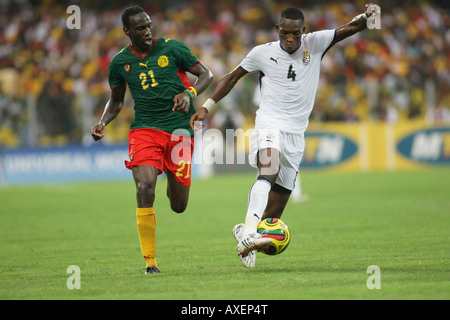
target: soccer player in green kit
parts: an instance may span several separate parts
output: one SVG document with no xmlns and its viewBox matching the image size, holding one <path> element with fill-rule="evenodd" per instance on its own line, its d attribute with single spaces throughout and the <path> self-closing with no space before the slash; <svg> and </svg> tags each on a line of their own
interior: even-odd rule
<svg viewBox="0 0 450 320">
<path fill-rule="evenodd" d="M 155 235 L 156 225 L 154 206 L 156 177 L 164 171 L 167 176 L 167 192 L 172 210 L 178 213 L 183 212 L 187 206 L 191 181 L 191 166 L 194 133 L 189 124 L 190 117 L 196 112 L 192 100 L 212 83 L 213 76 L 209 69 L 199 61 L 185 44 L 175 40 L 154 37 L 152 33 L 152 21 L 144 9 L 138 6 L 133 6 L 123 10 L 122 19 L 124 33 L 130 38 L 131 43 L 112 58 L 109 67 L 109 82 L 111 89 L 111 96 L 98 123 L 91 128 L 91 133 L 95 141 L 103 138 L 105 126 L 116 118 L 123 106 L 127 83 L 135 103 L 135 118 L 131 125 L 129 136 L 129 161 L 125 161 L 126 167 L 131 170 L 136 184 L 137 202 L 137 227 L 142 253 L 146 262 L 146 274 L 160 273 L 155 255 L 156 241 Z M 185 72 L 193 74 L 198 78 L 192 86 Z M 177 129 L 181 129 L 188 135 L 173 133 Z"/>
</svg>

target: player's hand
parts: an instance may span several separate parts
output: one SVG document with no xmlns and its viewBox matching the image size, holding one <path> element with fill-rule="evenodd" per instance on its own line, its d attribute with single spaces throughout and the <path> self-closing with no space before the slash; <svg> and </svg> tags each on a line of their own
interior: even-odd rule
<svg viewBox="0 0 450 320">
<path fill-rule="evenodd" d="M 104 122 L 100 122 L 91 127 L 91 134 L 94 140 L 97 141 L 103 138 L 104 136 L 104 132 L 105 124 Z"/>
<path fill-rule="evenodd" d="M 373 14 L 375 14 L 375 10 L 374 9 L 370 10 L 369 11 L 369 7 L 373 6 L 374 4 L 372 3 L 367 4 L 365 6 L 365 10 L 364 10 L 366 14 L 367 17 L 369 17 Z"/>
<path fill-rule="evenodd" d="M 376 28 L 377 10 L 379 14 L 380 12 L 380 8 L 378 5 L 371 3 L 365 5 L 365 12 L 367 19 L 367 24 L 366 22 L 367 27 L 371 29 Z M 379 27 L 379 21 L 378 23 L 378 29 Z M 378 18 L 379 20 L 379 15 Z"/>
<path fill-rule="evenodd" d="M 191 128 L 195 131 L 199 130 L 205 126 L 199 123 L 207 118 L 208 111 L 206 108 L 202 107 L 196 113 L 191 116 L 190 123 Z"/>
<path fill-rule="evenodd" d="M 191 98 L 188 92 L 183 92 L 179 94 L 177 94 L 174 98 L 174 106 L 172 110 L 173 111 L 175 112 L 176 111 L 183 113 L 187 113 L 189 111 L 190 107 Z"/>
</svg>

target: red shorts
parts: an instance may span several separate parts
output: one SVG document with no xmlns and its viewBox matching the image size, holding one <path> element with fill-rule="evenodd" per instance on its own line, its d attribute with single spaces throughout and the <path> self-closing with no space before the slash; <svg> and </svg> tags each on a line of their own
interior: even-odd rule
<svg viewBox="0 0 450 320">
<path fill-rule="evenodd" d="M 129 131 L 129 155 L 130 161 L 125 161 L 126 167 L 131 170 L 134 166 L 150 165 L 158 169 L 160 173 L 170 171 L 179 183 L 186 186 L 191 186 L 191 169 L 194 141 L 194 137 L 188 137 L 175 135 L 155 129 L 145 128 L 143 129 L 134 129 Z"/>
</svg>

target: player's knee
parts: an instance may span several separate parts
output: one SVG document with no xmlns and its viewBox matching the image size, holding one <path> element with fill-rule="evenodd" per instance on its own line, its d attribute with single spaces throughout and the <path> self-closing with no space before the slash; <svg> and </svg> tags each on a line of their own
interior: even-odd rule
<svg viewBox="0 0 450 320">
<path fill-rule="evenodd" d="M 155 192 L 155 190 L 153 184 L 149 182 L 142 181 L 138 181 L 136 184 L 136 188 L 138 193 L 150 193 L 154 194 Z"/>
<path fill-rule="evenodd" d="M 184 212 L 185 211 L 187 207 L 187 203 L 181 202 L 177 202 L 175 203 L 171 203 L 171 207 L 172 211 L 179 214 Z"/>
<path fill-rule="evenodd" d="M 136 183 L 136 190 L 138 197 L 143 198 L 145 198 L 149 200 L 153 200 L 155 197 L 155 189 L 153 184 L 144 181 L 140 181 Z"/>
</svg>

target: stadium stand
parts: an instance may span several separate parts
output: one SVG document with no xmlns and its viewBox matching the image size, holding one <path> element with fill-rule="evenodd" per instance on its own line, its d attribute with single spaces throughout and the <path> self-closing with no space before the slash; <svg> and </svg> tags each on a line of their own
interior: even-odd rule
<svg viewBox="0 0 450 320">
<path fill-rule="evenodd" d="M 61 145 L 89 141 L 89 128 L 98 119 L 109 96 L 107 78 L 109 60 L 129 42 L 122 30 L 120 16 L 124 5 L 122 0 L 78 1 L 81 12 L 81 29 L 68 29 L 66 24 L 68 1 L 5 0 L 0 2 L 0 141 L 0 147 Z M 311 121 L 383 121 L 394 122 L 420 118 L 435 122 L 450 122 L 450 20 L 447 9 L 437 1 L 396 1 L 382 5 L 381 30 L 363 32 L 330 50 L 323 58 L 322 77 Z M 218 1 L 194 0 L 163 1 L 159 0 L 143 5 L 156 23 L 155 35 L 184 41 L 203 62 L 212 68 L 216 81 L 237 65 L 254 45 L 277 39 L 274 26 L 278 11 L 287 6 L 299 6 L 305 13 L 307 31 L 335 28 L 351 20 L 365 6 L 363 1 L 337 1 L 333 4 L 327 1 L 266 1 L 240 0 Z M 223 103 L 227 103 L 240 121 L 234 126 L 251 126 L 254 110 L 253 99 L 257 76 L 247 76 Z M 113 142 L 126 142 L 129 120 L 133 117 L 132 100 L 128 95 L 125 108 L 119 118 L 108 127 L 108 138 Z M 218 115 L 211 120 L 210 126 L 223 126 L 225 122 Z M 203 102 L 204 97 L 198 97 L 197 105 Z"/>
</svg>

